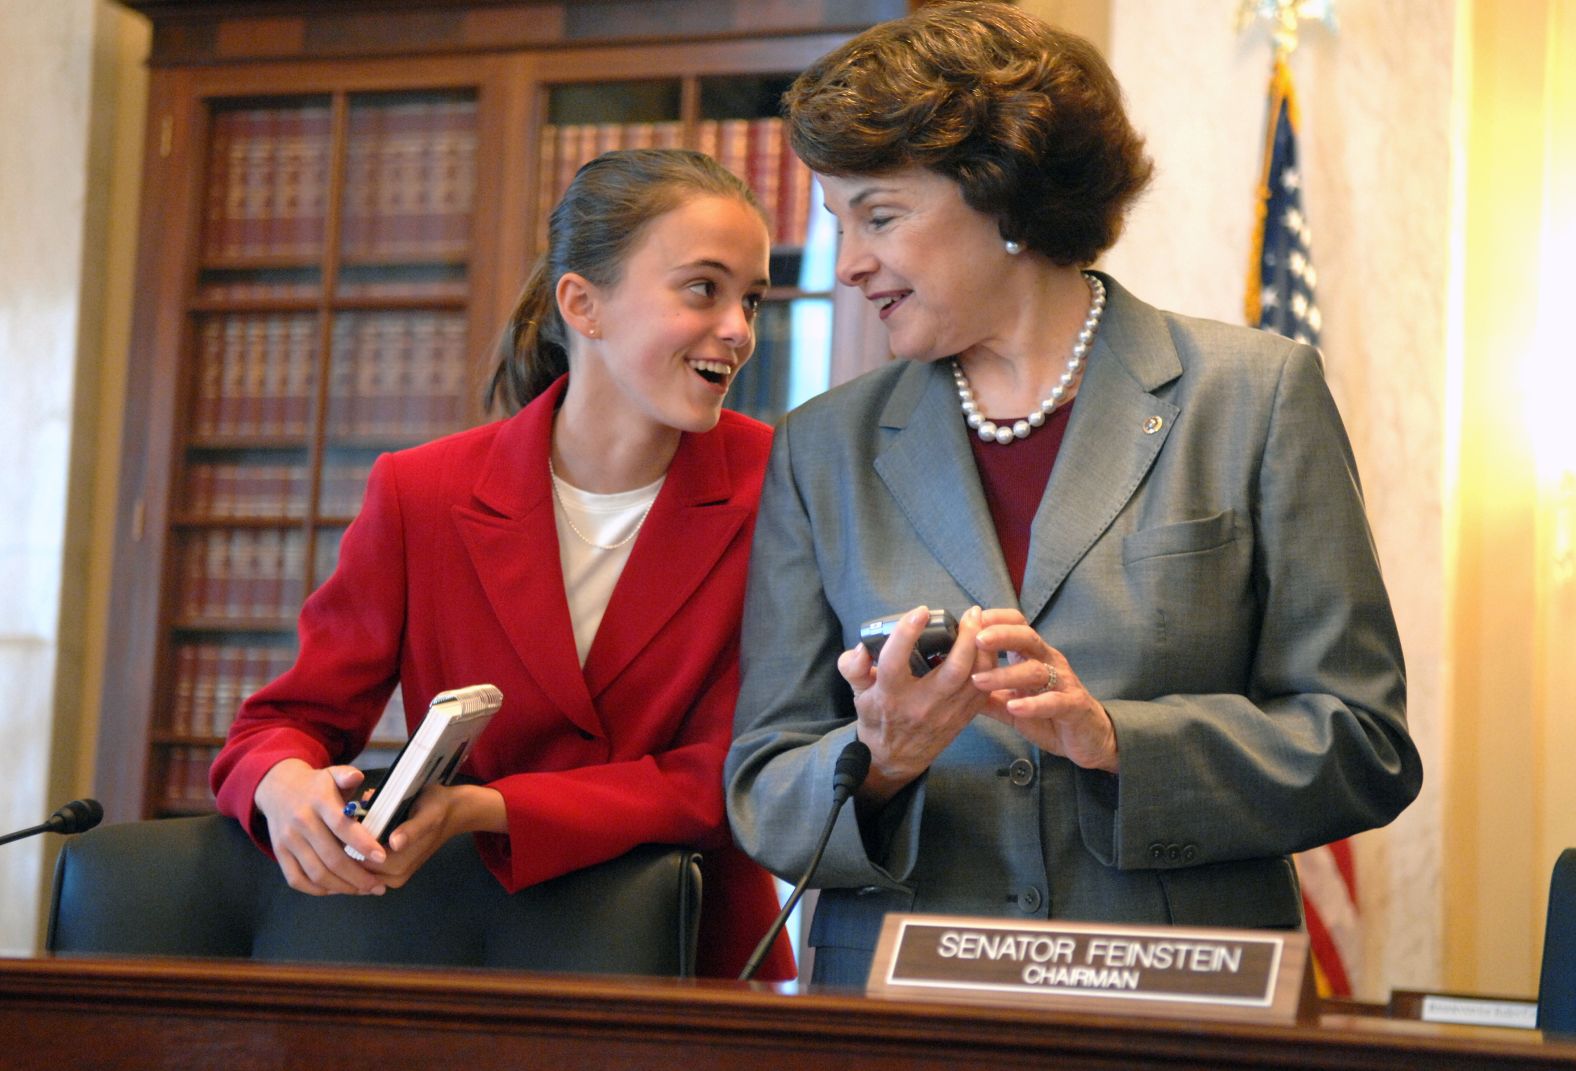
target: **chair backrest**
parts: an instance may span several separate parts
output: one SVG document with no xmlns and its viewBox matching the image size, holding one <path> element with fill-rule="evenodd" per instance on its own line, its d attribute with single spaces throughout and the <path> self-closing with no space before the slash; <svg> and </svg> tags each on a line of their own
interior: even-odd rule
<svg viewBox="0 0 1576 1071">
<path fill-rule="evenodd" d="M 1576 1034 L 1576 847 L 1563 851 L 1556 862 L 1551 879 L 1538 1002 L 1538 1028 L 1545 1031 Z"/>
<path fill-rule="evenodd" d="M 518 968 L 530 970 L 692 976 L 700 907 L 699 854 L 686 849 L 648 844 L 614 860 L 508 895 L 484 866 L 469 835 L 447 842 L 404 886 L 379 897 L 305 895 L 289 888 L 276 864 L 252 844 L 235 820 L 215 815 L 107 825 L 68 840 L 58 858 L 46 943 L 51 953 L 244 957 L 262 960 Z"/>
</svg>

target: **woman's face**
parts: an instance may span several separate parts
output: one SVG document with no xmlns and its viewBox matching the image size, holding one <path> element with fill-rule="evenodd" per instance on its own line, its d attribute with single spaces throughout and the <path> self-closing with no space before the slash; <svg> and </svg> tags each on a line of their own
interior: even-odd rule
<svg viewBox="0 0 1576 1071">
<path fill-rule="evenodd" d="M 841 238 L 837 266 L 838 281 L 858 289 L 873 303 L 888 331 L 893 355 L 910 360 L 935 361 L 991 342 L 1011 318 L 1000 277 L 1008 259 L 996 220 L 966 205 L 955 181 L 922 167 L 875 175 L 819 176 L 828 209 L 838 220 Z"/>
<path fill-rule="evenodd" d="M 587 357 L 571 379 L 577 387 L 590 389 L 599 411 L 615 422 L 627 414 L 682 431 L 704 432 L 716 425 L 730 381 L 754 351 L 754 315 L 768 285 L 769 238 L 760 217 L 739 198 L 701 194 L 651 221 L 624 263 L 619 280 L 609 288 L 593 288 L 595 335 L 585 348 Z"/>
</svg>

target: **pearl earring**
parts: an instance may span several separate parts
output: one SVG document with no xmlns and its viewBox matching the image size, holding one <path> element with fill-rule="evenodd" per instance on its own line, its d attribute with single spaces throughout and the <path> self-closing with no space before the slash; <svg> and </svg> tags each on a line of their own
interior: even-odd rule
<svg viewBox="0 0 1576 1071">
<path fill-rule="evenodd" d="M 1005 251 L 1010 255 L 1015 256 L 1019 255 L 1023 249 L 1022 244 L 1016 240 L 1009 239 L 1004 242 Z"/>
</svg>

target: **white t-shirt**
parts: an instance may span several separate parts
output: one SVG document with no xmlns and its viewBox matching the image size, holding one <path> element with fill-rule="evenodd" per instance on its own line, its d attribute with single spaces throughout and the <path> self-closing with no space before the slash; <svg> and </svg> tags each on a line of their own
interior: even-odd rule
<svg viewBox="0 0 1576 1071">
<path fill-rule="evenodd" d="M 579 661 L 583 665 L 614 589 L 636 541 L 633 537 L 660 490 L 664 478 L 642 488 L 609 494 L 590 493 L 568 484 L 554 474 L 555 513 L 562 570 Z"/>
</svg>

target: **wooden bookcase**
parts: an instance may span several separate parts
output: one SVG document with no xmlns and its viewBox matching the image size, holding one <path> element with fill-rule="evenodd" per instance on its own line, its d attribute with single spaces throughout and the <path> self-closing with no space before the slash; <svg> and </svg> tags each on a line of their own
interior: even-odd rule
<svg viewBox="0 0 1576 1071">
<path fill-rule="evenodd" d="M 782 133 L 776 100 L 795 72 L 855 31 L 908 9 L 907 0 L 843 0 L 786 5 L 770 0 L 565 0 L 511 3 L 392 0 L 122 0 L 152 20 L 153 40 L 136 301 L 96 791 L 114 821 L 211 810 L 205 774 L 241 699 L 294 660 L 296 614 L 304 597 L 330 573 L 375 456 L 498 417 L 480 407 L 497 337 L 543 237 L 546 213 L 579 163 L 608 148 L 671 143 L 709 150 L 753 184 L 774 224 L 773 287 L 759 319 L 757 355 L 736 383 L 729 405 L 765 419 L 880 359 L 857 301 L 833 291 L 834 235 Z M 370 750 L 396 748 L 406 729 L 397 691 Z"/>
</svg>

